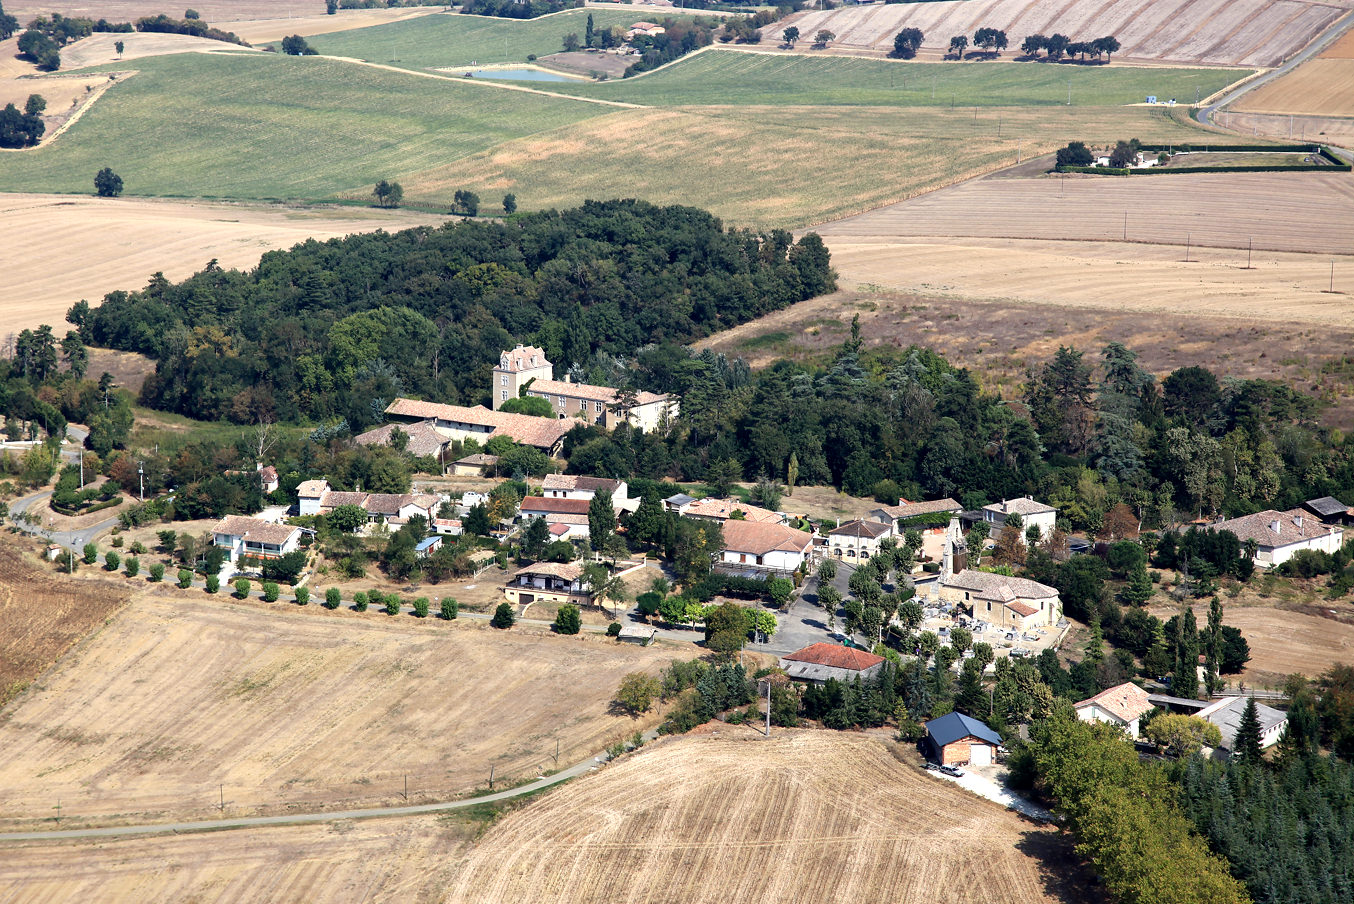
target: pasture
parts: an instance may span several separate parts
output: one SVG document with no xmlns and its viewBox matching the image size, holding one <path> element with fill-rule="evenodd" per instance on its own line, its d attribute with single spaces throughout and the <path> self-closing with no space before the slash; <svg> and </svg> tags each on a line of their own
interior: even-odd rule
<svg viewBox="0 0 1354 904">
<path fill-rule="evenodd" d="M 1147 94 L 1193 100 L 1197 91 L 1204 98 L 1249 74 L 1242 70 L 1103 67 L 1059 67 L 1010 63 L 944 65 L 824 55 L 783 54 L 713 48 L 688 56 L 665 68 L 630 79 L 551 86 L 562 93 L 656 106 L 717 104 L 852 105 L 927 107 L 1069 106 L 1076 108 L 1141 103 Z M 883 9 L 936 5 L 930 3 L 870 8 Z"/>
<path fill-rule="evenodd" d="M 982 4 L 953 0 L 912 4 L 860 6 L 800 13 L 772 26 L 777 37 L 786 26 L 798 26 L 804 42 L 822 28 L 837 34 L 834 46 L 884 51 L 892 50 L 894 36 L 904 27 L 919 27 L 926 36 L 922 50 L 938 58 L 954 35 L 972 35 L 980 26 L 1005 30 L 1010 41 L 1006 56 L 1015 56 L 1026 35 L 1063 33 L 1076 42 L 1114 34 L 1123 46 L 1115 58 L 1216 65 L 1271 67 L 1292 55 L 1349 9 L 1347 0 L 1328 3 L 1317 0 L 1200 0 L 1184 4 L 1170 0 L 1147 0 L 1133 4 L 1100 0 L 1071 4 L 1056 0 L 996 0 Z"/>
<path fill-rule="evenodd" d="M 454 902 L 502 902 L 727 901 L 731 904 L 794 901 L 837 902 L 884 901 L 914 904 L 936 901 L 939 889 L 948 904 L 1000 901 L 1012 904 L 1080 900 L 1070 848 L 1052 829 L 1036 825 L 893 757 L 882 739 L 856 734 L 775 729 L 768 740 L 749 729 L 728 726 L 656 743 L 499 820 L 468 853 L 446 897 Z"/>
<path fill-rule="evenodd" d="M 500 783 L 533 777 L 559 763 L 563 767 L 653 723 L 612 714 L 609 702 L 624 673 L 658 669 L 678 651 L 668 647 L 642 649 L 595 636 L 558 637 L 530 628 L 503 632 L 475 624 L 284 604 L 244 603 L 161 585 L 147 588 L 93 639 L 9 706 L 0 729 L 0 744 L 8 753 L 0 768 L 0 823 L 15 828 L 47 819 L 58 796 L 71 823 L 203 817 L 216 812 L 222 785 L 228 808 L 236 813 L 375 806 L 400 802 L 406 775 L 411 801 L 444 800 L 487 783 L 492 765 Z"/>
</svg>

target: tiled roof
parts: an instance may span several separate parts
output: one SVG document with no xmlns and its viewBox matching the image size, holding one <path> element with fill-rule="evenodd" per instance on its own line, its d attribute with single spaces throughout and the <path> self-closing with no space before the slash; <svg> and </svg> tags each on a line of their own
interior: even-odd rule
<svg viewBox="0 0 1354 904">
<path fill-rule="evenodd" d="M 1243 543 L 1253 539 L 1259 546 L 1270 548 L 1288 545 L 1329 535 L 1332 530 L 1337 530 L 1298 508 L 1281 513 L 1273 510 L 1269 510 L 1209 525 L 1210 529 L 1232 531 Z"/>
<path fill-rule="evenodd" d="M 862 520 L 854 520 L 841 525 L 829 532 L 829 536 L 858 538 L 875 540 L 892 532 L 892 526 L 881 522 Z"/>
<path fill-rule="evenodd" d="M 1079 709 L 1093 704 L 1110 713 L 1125 723 L 1131 722 L 1153 708 L 1146 691 L 1132 683 L 1124 683 L 1108 689 L 1092 697 L 1074 704 L 1074 708 Z"/>
<path fill-rule="evenodd" d="M 943 581 L 944 586 L 965 590 L 983 599 L 991 599 L 1005 604 L 1015 599 L 1050 599 L 1058 596 L 1056 589 L 1032 580 L 967 569 Z"/>
<path fill-rule="evenodd" d="M 385 409 L 386 415 L 436 420 L 485 428 L 491 431 L 490 436 L 504 435 L 523 445 L 529 445 L 548 450 L 554 447 L 576 423 L 572 420 L 548 418 L 491 410 L 482 406 L 466 407 L 402 398 L 398 398 Z"/>
<path fill-rule="evenodd" d="M 551 514 L 577 514 L 586 515 L 591 504 L 589 500 L 530 496 L 523 499 L 519 510 L 524 514 L 542 513 Z"/>
<path fill-rule="evenodd" d="M 859 649 L 823 642 L 818 642 L 784 657 L 786 661 L 803 662 L 858 671 L 868 669 L 884 661 L 882 657 Z"/>
<path fill-rule="evenodd" d="M 782 523 L 784 519 L 780 515 L 765 509 L 743 503 L 739 500 L 731 499 L 700 499 L 689 504 L 683 514 L 693 517 L 702 517 L 711 519 L 724 520 L 731 518 L 735 511 L 741 511 L 746 521 L 769 523 Z"/>
<path fill-rule="evenodd" d="M 763 555 L 775 551 L 806 553 L 812 544 L 812 535 L 786 525 L 748 521 L 729 520 L 724 522 L 722 529 L 725 550 L 746 554 Z"/>
<path fill-rule="evenodd" d="M 278 472 L 274 466 L 269 465 L 262 468 L 258 472 L 265 483 L 266 482 L 273 482 L 278 480 Z"/>
<path fill-rule="evenodd" d="M 1335 497 L 1327 496 L 1316 499 L 1308 500 L 1304 504 L 1312 511 L 1324 517 L 1347 514 L 1350 508 Z"/>
<path fill-rule="evenodd" d="M 615 479 L 563 474 L 550 474 L 543 477 L 542 490 L 558 490 L 562 491 L 577 490 L 594 492 L 605 491 L 615 493 L 620 489 L 621 481 Z"/>
<path fill-rule="evenodd" d="M 286 543 L 300 528 L 284 525 L 248 517 L 231 515 L 224 518 L 212 528 L 213 533 L 218 534 L 243 537 L 253 542 L 280 545 Z"/>
<path fill-rule="evenodd" d="M 885 513 L 887 517 L 894 521 L 923 515 L 945 512 L 959 513 L 963 507 L 955 500 L 948 498 L 938 500 L 915 502 L 903 502 L 896 506 L 884 506 L 874 511 Z"/>
<path fill-rule="evenodd" d="M 546 575 L 569 581 L 577 580 L 582 572 L 581 566 L 575 563 L 538 562 L 519 569 L 514 573 L 514 577 L 536 574 L 537 575 Z"/>
<path fill-rule="evenodd" d="M 499 456 L 482 453 L 476 453 L 465 457 L 456 461 L 455 464 L 459 465 L 482 466 L 480 467 L 496 465 L 499 460 Z"/>
<path fill-rule="evenodd" d="M 549 533 L 554 536 L 562 536 L 570 532 L 571 529 L 569 524 L 557 522 L 548 525 L 548 529 Z"/>
<path fill-rule="evenodd" d="M 366 446 L 381 446 L 390 445 L 393 432 L 397 428 L 404 432 L 408 439 L 406 450 L 409 454 L 419 457 L 437 456 L 447 444 L 449 440 L 435 429 L 429 421 L 411 424 L 388 424 L 363 433 L 353 438 L 356 444 Z"/>
<path fill-rule="evenodd" d="M 500 357 L 500 363 L 497 369 L 512 372 L 534 369 L 538 367 L 549 366 L 550 363 L 546 357 L 544 351 L 539 347 L 518 345 L 510 351 L 503 352 Z"/>
<path fill-rule="evenodd" d="M 984 506 L 984 510 L 989 510 L 1002 515 L 1014 513 L 1025 516 L 1058 511 L 1055 507 L 1033 500 L 1027 497 L 1020 497 L 992 504 Z"/>
<path fill-rule="evenodd" d="M 364 506 L 369 494 L 363 492 L 331 491 L 322 496 L 322 505 L 331 508 L 347 505 Z"/>
<path fill-rule="evenodd" d="M 326 480 L 320 479 L 318 480 L 309 480 L 301 482 L 297 487 L 298 498 L 319 498 L 330 488 Z"/>
<path fill-rule="evenodd" d="M 1003 604 L 1009 609 L 1022 617 L 1028 617 L 1036 613 L 1038 610 L 1026 604 L 1016 601 L 1011 601 Z"/>
<path fill-rule="evenodd" d="M 610 387 L 564 381 L 536 379 L 527 389 L 527 394 L 540 393 L 599 402 L 610 404 L 615 401 L 617 390 Z M 645 405 L 669 400 L 671 396 L 643 391 L 638 391 L 635 395 L 637 405 Z"/>
</svg>

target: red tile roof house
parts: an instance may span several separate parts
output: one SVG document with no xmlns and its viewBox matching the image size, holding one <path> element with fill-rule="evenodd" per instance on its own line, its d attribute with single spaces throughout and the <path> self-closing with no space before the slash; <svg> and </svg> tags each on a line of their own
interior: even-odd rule
<svg viewBox="0 0 1354 904">
<path fill-rule="evenodd" d="M 828 533 L 828 542 L 829 552 L 833 557 L 851 562 L 864 562 L 878 553 L 881 540 L 894 535 L 893 524 L 867 520 L 853 520 L 842 524 Z"/>
<path fill-rule="evenodd" d="M 781 658 L 779 664 L 791 679 L 812 682 L 824 683 L 828 680 L 850 681 L 856 678 L 867 679 L 874 676 L 881 668 L 885 660 L 881 657 L 865 651 L 832 643 L 818 642 Z"/>
<path fill-rule="evenodd" d="M 507 436 L 519 444 L 532 446 L 553 455 L 559 451 L 565 434 L 576 425 L 573 421 L 494 411 L 481 406 L 465 407 L 402 398 L 398 398 L 385 409 L 385 413 L 394 420 L 406 423 L 428 421 L 441 434 L 452 440 L 474 439 L 482 444 L 494 436 Z"/>
<path fill-rule="evenodd" d="M 1106 690 L 1092 697 L 1074 704 L 1074 708 L 1080 720 L 1086 722 L 1102 722 L 1115 725 L 1124 730 L 1129 737 L 1137 739 L 1139 735 L 1139 719 L 1154 707 L 1146 691 L 1131 683 L 1124 683 Z"/>
<path fill-rule="evenodd" d="M 553 528 L 558 525 L 566 525 L 570 529 L 562 535 L 555 534 L 556 538 L 571 539 L 584 539 L 590 536 L 588 513 L 591 502 L 586 499 L 551 498 L 536 496 L 525 497 L 519 508 L 519 514 L 523 524 L 536 517 L 544 518 L 548 527 Z"/>
<path fill-rule="evenodd" d="M 735 520 L 726 520 L 722 526 L 724 549 L 721 556 L 722 563 L 754 566 L 772 570 L 791 572 L 800 567 L 812 553 L 813 535 L 786 525 Z"/>
<path fill-rule="evenodd" d="M 539 562 L 524 567 L 515 572 L 503 588 L 504 595 L 511 602 L 525 607 L 535 603 L 571 603 L 582 606 L 591 602 L 591 595 L 582 576 L 582 566 L 577 563 L 559 563 Z"/>
</svg>

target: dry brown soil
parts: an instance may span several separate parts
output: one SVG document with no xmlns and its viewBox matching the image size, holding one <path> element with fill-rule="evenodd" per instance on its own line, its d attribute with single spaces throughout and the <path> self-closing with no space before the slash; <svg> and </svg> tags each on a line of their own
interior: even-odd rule
<svg viewBox="0 0 1354 904">
<path fill-rule="evenodd" d="M 266 251 L 287 248 L 313 237 L 321 240 L 379 228 L 391 230 L 441 222 L 444 218 L 406 210 L 380 210 L 372 208 L 293 208 L 288 206 L 20 194 L 6 194 L 0 201 L 0 245 L 7 250 L 2 330 L 7 333 L 48 323 L 63 332 L 65 311 L 81 298 L 97 304 L 108 291 L 142 289 L 154 272 L 161 271 L 171 280 L 182 280 L 215 259 L 225 268 L 252 268 Z M 80 248 L 80 255 L 64 257 L 62 267 L 52 268 L 49 255 L 52 248 Z"/>
<path fill-rule="evenodd" d="M 1246 94 L 1236 105 L 1237 109 L 1251 112 L 1323 116 L 1354 117 L 1354 30 L 1350 30 L 1313 59 L 1307 61 L 1288 74 Z"/>
<path fill-rule="evenodd" d="M 277 603 L 239 603 L 221 595 L 143 584 L 137 598 L 91 641 L 12 702 L 0 717 L 0 825 L 17 828 L 47 817 L 58 797 L 72 822 L 162 821 L 173 817 L 204 818 L 216 812 L 222 785 L 228 814 L 377 806 L 400 802 L 406 775 L 412 802 L 448 798 L 486 784 L 492 764 L 499 782 L 528 779 L 553 767 L 557 740 L 561 767 L 652 724 L 657 715 L 637 720 L 611 713 L 610 700 L 623 674 L 640 669 L 656 672 L 679 651 L 666 646 L 644 649 L 594 636 L 560 637 L 519 627 L 505 633 L 482 625 Z M 69 601 L 93 606 L 92 594 L 72 592 Z"/>
<path fill-rule="evenodd" d="M 186 8 L 196 9 L 204 20 L 213 26 L 232 20 L 268 18 L 282 18 L 324 12 L 323 0 L 198 0 L 188 5 L 180 4 L 170 7 L 160 0 L 60 0 L 53 2 L 34 0 L 12 0 L 6 7 L 6 12 L 17 17 L 23 25 L 36 16 L 56 12 L 72 17 L 103 18 L 113 22 L 133 21 L 139 17 L 163 14 L 179 17 Z"/>
<path fill-rule="evenodd" d="M 769 741 L 745 728 L 725 727 L 656 743 L 503 819 L 471 850 L 445 900 L 459 902 L 646 902 L 651 901 L 812 902 L 1039 902 L 1067 900 L 1076 892 L 1066 848 L 1053 832 L 925 773 L 913 762 L 899 762 L 879 737 L 824 732 L 775 730 Z"/>
<path fill-rule="evenodd" d="M 96 842 L 39 843 L 7 846 L 0 860 L 0 900 L 15 902 L 108 902 L 145 901 L 160 904 L 201 904 L 208 901 L 283 904 L 374 904 L 378 902 L 434 902 L 451 879 L 451 864 L 467 845 L 473 827 L 450 818 L 422 817 L 337 822 L 326 824 Z"/>
<path fill-rule="evenodd" d="M 6 533 L 0 535 L 0 706 L 41 674 L 67 650 L 122 607 L 130 595 L 126 585 L 114 579 L 74 583 L 54 573 L 54 567 L 36 558 L 33 541 L 22 541 Z"/>
</svg>

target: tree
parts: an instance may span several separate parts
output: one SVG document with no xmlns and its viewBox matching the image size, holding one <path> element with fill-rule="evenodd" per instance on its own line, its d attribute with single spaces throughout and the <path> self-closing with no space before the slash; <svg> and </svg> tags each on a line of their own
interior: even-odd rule
<svg viewBox="0 0 1354 904">
<path fill-rule="evenodd" d="M 326 609 L 335 610 L 342 604 L 341 591 L 336 587 L 331 587 L 326 589 L 323 605 Z"/>
<path fill-rule="evenodd" d="M 1056 156 L 1056 166 L 1091 166 L 1094 162 L 1094 157 L 1084 143 L 1079 141 L 1071 141 L 1066 147 L 1058 149 Z"/>
<path fill-rule="evenodd" d="M 326 15 L 335 15 L 339 8 L 340 0 L 326 0 Z"/>
<path fill-rule="evenodd" d="M 1254 765 L 1260 763 L 1262 755 L 1261 732 L 1256 701 L 1254 697 L 1249 697 L 1238 726 L 1231 754 L 1233 759 L 1237 762 Z"/>
<path fill-rule="evenodd" d="M 753 503 L 761 507 L 774 511 L 779 508 L 781 501 L 781 486 L 763 474 L 758 476 L 757 480 L 750 493 L 750 498 Z"/>
<path fill-rule="evenodd" d="M 25 114 L 28 116 L 38 116 L 46 109 L 47 105 L 45 98 L 37 94 L 30 94 L 27 99 L 25 105 Z"/>
<path fill-rule="evenodd" d="M 390 616 L 395 616 L 400 613 L 401 605 L 400 597 L 394 593 L 386 594 L 384 612 Z"/>
<path fill-rule="evenodd" d="M 1008 46 L 1008 40 L 1006 34 L 1003 30 L 987 27 L 980 27 L 975 33 L 973 41 L 974 45 L 981 48 L 986 52 L 998 54 Z"/>
<path fill-rule="evenodd" d="M 786 495 L 792 496 L 798 478 L 799 470 L 799 464 L 796 452 L 792 451 L 789 458 L 787 466 L 786 487 Z"/>
<path fill-rule="evenodd" d="M 499 604 L 496 608 L 490 623 L 492 627 L 499 629 L 507 629 L 512 627 L 515 623 L 516 617 L 510 604 L 505 602 Z"/>
<path fill-rule="evenodd" d="M 292 35 L 283 38 L 281 45 L 282 51 L 288 55 L 316 55 L 316 51 L 310 47 L 303 37 L 299 35 Z"/>
<path fill-rule="evenodd" d="M 114 47 L 119 59 L 122 57 L 124 50 L 125 45 L 123 41 L 119 40 L 115 42 Z"/>
<path fill-rule="evenodd" d="M 785 29 L 782 34 L 784 42 L 792 47 L 798 40 L 800 36 L 800 31 L 795 25 Z"/>
<path fill-rule="evenodd" d="M 193 572 L 185 568 L 180 568 L 177 573 L 177 586 L 181 589 L 187 589 L 191 586 L 193 578 Z"/>
<path fill-rule="evenodd" d="M 838 573 L 837 562 L 831 558 L 824 558 L 820 563 L 817 572 L 817 579 L 820 585 L 831 584 L 835 579 Z"/>
<path fill-rule="evenodd" d="M 8 40 L 18 29 L 19 24 L 16 17 L 4 13 L 2 4 L 0 4 L 0 40 Z"/>
<path fill-rule="evenodd" d="M 821 29 L 814 36 L 814 47 L 826 47 L 831 41 L 835 40 L 836 36 L 832 31 L 825 29 Z"/>
<path fill-rule="evenodd" d="M 604 490 L 598 490 L 589 502 L 588 511 L 589 540 L 594 550 L 601 550 L 605 548 L 608 540 L 614 534 L 616 526 L 616 517 L 611 492 Z"/>
<path fill-rule="evenodd" d="M 458 189 L 454 194 L 453 205 L 453 213 L 459 213 L 468 217 L 474 217 L 478 216 L 480 200 L 478 195 L 472 191 Z"/>
<path fill-rule="evenodd" d="M 336 530 L 346 533 L 352 533 L 368 522 L 368 514 L 360 505 L 337 505 L 326 517 L 328 525 Z"/>
<path fill-rule="evenodd" d="M 503 198 L 502 205 L 505 215 L 511 215 L 515 213 L 518 207 L 516 196 L 512 193 L 506 193 Z"/>
<path fill-rule="evenodd" d="M 82 559 L 85 564 L 90 565 L 96 564 L 97 556 L 97 546 L 92 542 L 84 545 L 82 552 Z"/>
<path fill-rule="evenodd" d="M 445 620 L 454 620 L 458 617 L 459 611 L 459 603 L 454 597 L 446 597 L 441 600 L 440 609 L 440 615 Z"/>
<path fill-rule="evenodd" d="M 380 207 L 389 208 L 398 207 L 402 200 L 403 194 L 402 186 L 397 182 L 390 182 L 384 179 L 376 183 L 373 193 Z"/>
<path fill-rule="evenodd" d="M 569 33 L 563 36 L 563 51 L 568 53 L 579 52 L 581 45 L 578 33 Z"/>
<path fill-rule="evenodd" d="M 1121 596 L 1124 602 L 1134 606 L 1144 606 L 1151 597 L 1155 591 L 1144 563 L 1138 563 L 1130 573 L 1127 585 L 1122 592 Z"/>
<path fill-rule="evenodd" d="M 903 59 L 913 59 L 921 45 L 924 37 L 920 29 L 913 27 L 903 28 L 895 37 L 894 48 L 891 56 Z"/>
<path fill-rule="evenodd" d="M 962 59 L 969 42 L 966 35 L 958 35 L 951 38 L 948 49 L 948 53 L 953 54 L 958 59 Z"/>
<path fill-rule="evenodd" d="M 1124 168 L 1129 166 L 1136 162 L 1137 156 L 1137 151 L 1127 141 L 1119 140 L 1109 157 L 1109 166 L 1119 168 Z"/>
<path fill-rule="evenodd" d="M 557 633 L 567 635 L 575 635 L 579 633 L 581 625 L 580 609 L 575 605 L 565 603 L 559 609 L 551 628 Z"/>
<path fill-rule="evenodd" d="M 615 700 L 619 705 L 633 716 L 641 715 L 649 710 L 663 688 L 657 677 L 645 673 L 628 673 L 622 680 L 616 693 Z"/>
<path fill-rule="evenodd" d="M 623 579 L 615 575 L 602 563 L 592 562 L 584 566 L 583 581 L 589 589 L 593 602 L 604 609 L 608 602 L 618 603 L 624 600 L 628 592 L 628 588 Z"/>
<path fill-rule="evenodd" d="M 1120 42 L 1113 36 L 1108 36 L 1099 38 L 1092 42 L 1092 46 L 1097 54 L 1104 53 L 1108 62 L 1111 57 L 1113 52 L 1117 52 L 1120 48 Z"/>
<path fill-rule="evenodd" d="M 280 589 L 277 583 L 269 581 L 265 581 L 262 585 L 262 597 L 265 602 L 276 602 L 279 597 Z"/>
<path fill-rule="evenodd" d="M 742 478 L 742 469 L 738 462 L 731 458 L 724 458 L 710 463 L 706 470 L 705 481 L 712 496 L 723 498 L 729 496 L 735 483 Z"/>
<path fill-rule="evenodd" d="M 1217 726 L 1195 716 L 1171 714 L 1161 714 L 1152 719 L 1143 730 L 1144 736 L 1161 750 L 1177 758 L 1187 757 L 1199 752 L 1204 746 L 1215 748 L 1221 743 L 1221 733 Z"/>
<path fill-rule="evenodd" d="M 235 594 L 237 598 L 242 599 L 247 598 L 250 592 L 250 582 L 242 578 L 234 581 Z"/>
<path fill-rule="evenodd" d="M 103 167 L 96 175 L 94 180 L 97 196 L 102 197 L 116 197 L 120 195 L 123 189 L 123 180 L 108 167 Z"/>
<path fill-rule="evenodd" d="M 162 581 L 165 573 L 165 565 L 162 563 L 154 563 L 150 566 L 149 573 L 150 581 L 157 583 Z"/>
</svg>

